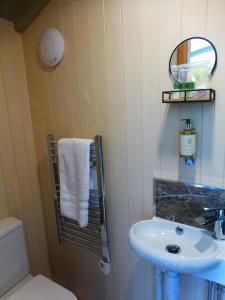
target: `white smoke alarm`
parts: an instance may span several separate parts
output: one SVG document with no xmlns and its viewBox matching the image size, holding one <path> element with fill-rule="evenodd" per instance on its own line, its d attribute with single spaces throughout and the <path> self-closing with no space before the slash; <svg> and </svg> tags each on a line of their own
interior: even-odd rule
<svg viewBox="0 0 225 300">
<path fill-rule="evenodd" d="M 55 66 L 60 62 L 63 57 L 64 53 L 64 42 L 63 38 L 61 34 L 57 29 L 53 28 L 48 28 L 42 35 L 41 42 L 40 40 L 39 47 L 39 53 L 41 60 L 46 66 L 51 67 Z"/>
</svg>

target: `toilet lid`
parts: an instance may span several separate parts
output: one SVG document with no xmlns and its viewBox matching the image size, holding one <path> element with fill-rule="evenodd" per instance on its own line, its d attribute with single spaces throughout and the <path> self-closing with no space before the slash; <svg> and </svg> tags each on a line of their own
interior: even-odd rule
<svg viewBox="0 0 225 300">
<path fill-rule="evenodd" d="M 71 292 L 59 285 L 41 275 L 38 275 L 31 280 L 27 283 L 21 288 L 11 295 L 7 300 L 63 300 L 77 300 L 77 299 Z"/>
</svg>

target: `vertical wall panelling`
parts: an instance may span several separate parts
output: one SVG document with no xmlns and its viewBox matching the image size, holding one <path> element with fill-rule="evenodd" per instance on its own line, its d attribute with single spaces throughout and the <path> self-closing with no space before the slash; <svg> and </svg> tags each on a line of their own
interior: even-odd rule
<svg viewBox="0 0 225 300">
<path fill-rule="evenodd" d="M 224 110 L 224 99 L 225 89 L 223 81 L 225 71 L 224 66 L 225 62 L 224 53 L 225 37 L 222 28 L 224 26 L 225 14 L 224 10 L 225 8 L 225 3 L 219 0 L 213 1 L 209 0 L 208 4 L 206 30 L 207 37 L 214 43 L 218 53 L 218 65 L 212 80 L 212 86 L 216 89 L 217 93 L 216 101 L 214 106 L 210 105 L 204 106 L 203 115 L 202 149 L 202 183 L 224 186 L 224 172 L 225 168 L 224 161 L 224 154 L 225 144 L 224 133 L 223 133 L 225 125 Z"/>
<path fill-rule="evenodd" d="M 9 120 L 8 115 L 8 111 L 5 92 L 4 81 L 3 77 L 1 63 L 0 66 L 0 115 L 0 126 L 0 134 L 2 143 L 1 152 L 1 160 L 2 172 L 5 182 L 5 193 L 4 198 L 8 200 L 8 206 L 9 210 L 3 214 L 8 216 L 10 212 L 17 217 L 21 217 L 22 215 L 21 203 L 20 202 L 19 195 L 18 180 L 17 182 L 15 163 L 13 150 L 11 145 L 12 143 L 11 136 L 11 132 Z M 4 201 L 2 202 L 4 206 L 5 207 Z M 0 26 L 0 30 L 3 28 Z"/>
<path fill-rule="evenodd" d="M 62 67 L 63 75 L 64 80 L 61 80 L 61 72 L 59 71 L 58 83 L 60 83 L 61 99 L 63 98 L 66 103 L 66 109 L 65 113 L 68 117 L 69 126 L 65 126 L 65 132 L 70 136 L 82 136 L 83 128 L 82 112 L 81 107 L 81 103 L 79 89 L 79 77 L 78 54 L 76 40 L 76 35 L 74 35 L 74 31 L 76 31 L 74 4 L 75 3 L 71 2 L 69 4 L 62 7 L 61 11 L 62 27 L 62 31 L 65 41 L 69 46 L 66 46 L 67 55 L 63 57 L 64 63 L 61 67 Z M 73 126 L 73 119 L 82 126 L 82 130 L 77 126 Z M 72 60 L 75 63 L 71 63 Z"/>
<path fill-rule="evenodd" d="M 29 180 L 29 171 L 26 165 L 27 161 L 27 155 L 24 149 L 25 140 L 24 139 L 24 133 L 22 116 L 20 112 L 20 107 L 21 107 L 19 91 L 18 86 L 20 81 L 16 80 L 12 82 L 11 78 L 13 73 L 20 71 L 16 60 L 13 54 L 13 50 L 15 46 L 13 36 L 13 32 L 9 26 L 5 36 L 5 42 L 1 48 L 1 53 L 4 58 L 2 61 L 2 66 L 7 102 L 9 113 L 9 117 L 11 125 L 12 143 L 13 141 L 14 152 L 19 189 L 19 197 L 24 200 L 20 202 L 23 210 L 33 211 L 33 202 L 29 201 L 32 197 L 31 187 L 26 184 Z M 41 265 L 41 258 L 38 254 L 39 250 L 39 243 L 38 239 L 32 239 L 34 240 L 27 239 L 28 247 L 35 254 L 34 256 L 37 260 L 31 263 L 35 265 Z M 32 236 L 32 232 L 34 231 L 36 219 L 34 218 L 32 214 L 28 213 L 23 215 L 23 219 L 26 226 L 26 231 L 28 236 Z M 19 101 L 13 100 L 17 97 Z M 27 185 L 26 189 L 23 188 Z M 9 45 L 11 46 L 9 50 Z"/>
<path fill-rule="evenodd" d="M 163 178 L 191 180 L 195 182 L 224 185 L 224 156 L 225 144 L 221 129 L 224 125 L 223 108 L 223 91 L 224 65 L 223 50 L 225 42 L 222 30 L 224 26 L 224 5 L 221 0 L 201 0 L 197 1 L 173 0 L 52 0 L 23 36 L 23 41 L 34 127 L 39 172 L 49 243 L 51 260 L 55 279 L 73 290 L 81 299 L 88 300 L 143 300 L 154 299 L 154 276 L 152 267 L 135 256 L 130 249 L 128 242 L 129 226 L 135 221 L 153 216 L 153 175 Z M 102 276 L 97 267 L 98 257 L 92 253 L 68 244 L 60 248 L 57 243 L 46 143 L 46 135 L 49 131 L 59 138 L 65 136 L 92 137 L 97 133 L 103 135 L 109 224 L 112 260 L 112 274 L 108 277 Z M 217 97 L 215 105 L 166 105 L 161 103 L 161 92 L 172 87 L 168 72 L 168 61 L 173 50 L 182 39 L 195 35 L 207 36 L 215 45 L 219 54 L 218 66 L 211 86 L 217 90 Z M 49 70 L 41 65 L 35 51 L 42 32 L 48 26 L 56 27 L 61 31 L 65 40 L 66 49 L 64 58 L 56 68 Z M 187 117 L 192 118 L 198 132 L 198 153 L 196 166 L 189 170 L 179 159 L 179 120 Z M 204 300 L 204 282 L 193 277 L 182 276 L 182 300 L 193 299 Z M 2 183 L 0 171 L 0 183 L 7 189 L 7 183 Z M 5 163 L 2 156 L 2 170 Z M 19 187 L 15 185 L 13 192 Z"/>
<path fill-rule="evenodd" d="M 140 32 L 141 48 L 141 82 L 142 104 L 143 150 L 143 169 L 144 175 L 143 179 L 144 193 L 144 217 L 148 218 L 153 215 L 153 201 L 149 200 L 153 198 L 153 179 L 154 173 L 159 176 L 160 164 L 159 140 L 160 130 L 160 118 L 159 118 L 161 107 L 159 95 L 159 36 L 158 32 L 159 24 L 159 0 L 150 1 L 142 0 L 140 2 L 140 24 L 141 28 Z M 146 264 L 146 299 L 154 299 L 154 279 L 153 269 L 150 264 Z"/>
<path fill-rule="evenodd" d="M 52 79 L 47 71 L 42 74 L 41 70 L 42 69 L 38 68 L 36 73 L 32 77 L 35 83 L 34 85 L 29 85 L 29 94 L 30 94 L 33 112 L 36 111 L 32 115 L 33 121 L 34 131 L 40 135 L 34 137 L 38 138 L 40 142 L 36 143 L 36 147 L 38 162 L 38 168 L 39 174 L 45 174 L 43 177 L 39 175 L 41 188 L 45 218 L 49 219 L 46 223 L 47 233 L 49 228 L 55 224 L 54 211 L 53 201 L 47 201 L 48 197 L 48 193 L 51 187 L 51 180 L 49 172 L 48 159 L 47 155 L 46 142 L 46 135 L 48 133 L 52 133 L 53 123 L 53 118 L 48 117 L 54 115 L 54 110 L 53 112 L 54 105 L 52 105 L 44 98 L 53 98 L 55 102 L 55 98 L 52 94 L 51 83 Z M 31 69 L 27 69 L 27 78 L 29 83 L 30 71 L 35 68 L 36 64 L 40 65 L 40 61 L 37 55 L 37 49 L 30 39 L 27 44 L 27 48 L 23 50 L 32 51 L 34 55 L 28 57 L 29 61 L 25 63 L 29 63 Z M 36 20 L 34 22 L 35 25 L 37 21 L 37 28 L 36 35 L 40 37 L 43 31 L 47 26 L 47 19 L 41 16 Z M 58 249 L 54 246 L 57 242 L 57 234 L 54 230 L 52 234 L 54 238 L 55 244 L 51 244 L 49 240 L 49 249 L 54 248 L 56 252 Z M 25 59 L 26 57 L 26 51 L 24 51 Z M 41 133 L 46 130 L 46 134 Z M 50 255 L 50 259 L 53 257 Z M 54 264 L 51 266 L 54 267 Z M 28 30 L 29 33 L 29 27 Z"/>
<path fill-rule="evenodd" d="M 2 161 L 0 158 L 0 208 L 1 206 L 0 215 L 0 219 L 7 217 L 10 213 L 9 212 L 9 205 L 6 192 L 6 188 L 5 184 L 3 170 Z"/>
<path fill-rule="evenodd" d="M 161 101 L 161 92 L 164 90 L 171 90 L 172 83 L 168 74 L 168 65 L 170 56 L 174 48 L 181 40 L 181 31 L 182 9 L 182 1 L 178 0 L 160 0 L 160 15 L 159 24 L 160 46 L 159 53 L 160 51 L 160 61 L 159 66 L 160 74 L 159 79 L 160 85 L 159 96 L 159 101 Z M 163 178 L 178 179 L 179 161 L 179 148 L 178 144 L 179 136 L 179 104 L 169 105 L 161 104 L 162 109 L 161 112 L 161 136 L 160 145 L 161 175 Z"/>
<path fill-rule="evenodd" d="M 92 68 L 91 47 L 90 40 L 89 19 L 88 4 L 87 0 L 80 2 L 75 2 L 75 15 L 76 25 L 77 45 L 79 72 L 80 87 L 83 123 L 84 125 L 82 135 L 84 138 L 93 137 L 96 133 L 96 119 L 95 104 L 93 95 Z"/>
<path fill-rule="evenodd" d="M 138 0 L 133 1 L 123 0 L 122 3 L 122 33 L 123 37 L 124 77 L 124 90 L 125 108 L 126 130 L 127 163 L 128 185 L 129 217 L 127 232 L 129 230 L 129 226 L 142 218 L 144 213 L 143 182 L 136 179 L 143 177 L 143 138 L 142 134 L 143 130 L 142 125 L 142 100 L 141 85 L 140 46 L 140 1 Z M 132 253 L 131 255 L 132 267 L 132 291 L 133 299 L 141 298 L 145 299 L 145 281 L 141 280 L 142 275 L 145 271 L 145 266 L 143 260 L 142 260 Z"/>
<path fill-rule="evenodd" d="M 0 133 L 1 139 L 1 176 L 4 186 L 0 193 L 6 192 L 1 201 L 1 209 L 5 207 L 4 201 L 7 201 L 8 212 L 2 213 L 2 217 L 10 215 L 17 217 L 23 220 L 25 230 L 31 269 L 32 273 L 42 273 L 50 275 L 44 223 L 42 212 L 40 193 L 36 167 L 36 157 L 34 145 L 32 126 L 25 70 L 25 65 L 22 44 L 21 35 L 14 32 L 11 22 L 0 20 L 0 33 L 2 42 L 0 52 L 0 89 L 1 121 L 1 129 Z"/>
<path fill-rule="evenodd" d="M 114 230 L 115 234 L 114 245 L 112 245 L 113 256 L 112 259 L 114 272 L 113 276 L 114 280 L 115 297 L 119 299 L 131 299 L 130 279 L 130 251 L 127 239 L 127 231 L 129 220 L 129 210 L 127 184 L 127 168 L 126 145 L 125 103 L 124 94 L 123 52 L 122 45 L 122 8 L 120 0 L 112 1 L 104 0 L 105 16 L 105 28 L 106 44 L 107 74 L 108 96 L 110 116 L 109 121 L 111 144 L 111 153 L 112 169 L 110 174 L 112 183 L 111 197 L 111 201 L 114 201 L 115 209 L 113 217 L 114 219 Z M 121 254 L 126 252 L 126 255 Z"/>
<path fill-rule="evenodd" d="M 83 125 L 79 133 L 82 138 L 93 138 L 97 134 L 96 107 L 96 101 L 98 101 L 95 97 L 94 81 L 93 58 L 91 33 L 90 22 L 90 14 L 89 1 L 86 0 L 82 2 L 74 2 L 75 12 L 76 44 L 77 58 L 79 77 L 79 88 L 81 108 L 82 123 Z M 83 281 L 83 289 L 86 290 L 86 284 L 93 289 L 94 286 L 98 287 L 94 293 L 90 290 L 88 292 L 93 299 L 98 298 L 105 297 L 105 279 L 100 272 L 98 268 L 98 258 L 94 258 L 89 251 L 86 251 L 86 269 L 83 275 L 85 279 Z M 95 282 L 93 282 L 93 274 L 87 275 L 87 270 L 91 265 L 94 273 Z"/>
<path fill-rule="evenodd" d="M 127 152 L 128 186 L 128 193 L 130 205 L 130 221 L 133 223 L 142 216 L 143 210 L 143 183 L 136 180 L 137 177 L 143 177 L 143 169 L 142 146 L 143 142 L 142 131 L 142 96 L 141 91 L 140 56 L 140 5 L 139 0 L 133 1 L 131 4 L 128 0 L 124 0 L 122 3 L 122 23 L 123 37 L 124 73 L 124 86 L 126 121 L 126 141 L 127 149 L 131 150 Z M 137 213 L 133 214 L 134 210 Z"/>
<path fill-rule="evenodd" d="M 67 73 L 63 63 L 58 65 L 54 72 L 48 71 L 49 75 L 48 82 L 49 88 L 51 95 L 54 99 L 54 105 L 49 106 L 51 111 L 49 112 L 56 116 L 52 118 L 52 122 L 53 128 L 57 128 L 57 136 L 65 136 L 65 133 L 71 133 L 70 117 L 69 119 L 68 117 L 70 110 L 68 103 L 68 101 L 67 92 L 66 94 L 63 82 L 60 77 Z M 48 27 L 56 27 L 59 31 L 63 32 L 62 19 L 62 8 L 56 8 L 45 18 L 45 22 Z"/>
<path fill-rule="evenodd" d="M 195 167 L 189 167 L 184 164 L 184 159 L 180 159 L 180 163 L 179 178 L 182 180 L 188 180 L 193 181 L 200 182 L 201 176 L 201 169 L 202 135 L 202 115 L 203 105 L 201 104 L 186 106 L 188 105 L 181 105 L 180 112 L 180 119 L 191 118 L 197 131 L 197 148 L 196 163 Z M 183 3 L 182 31 L 182 40 L 194 36 L 205 36 L 206 14 L 207 1 L 205 0 L 198 1 L 198 3 L 184 0 Z M 190 19 L 190 15 L 192 16 Z"/>
<path fill-rule="evenodd" d="M 161 106 L 159 99 L 159 36 L 158 32 L 159 14 L 159 1 L 149 1 L 141 0 L 140 5 L 141 47 L 141 83 L 142 105 L 143 149 L 143 161 L 144 183 L 144 210 L 147 218 L 153 211 L 153 202 L 148 200 L 153 196 L 153 175 L 155 169 L 158 175 L 159 173 L 160 165 L 159 144 L 160 122 L 159 118 Z M 151 119 L 152 126 L 148 123 Z"/>
<path fill-rule="evenodd" d="M 25 186 L 30 182 L 30 187 L 26 194 L 24 193 L 24 206 L 27 211 L 28 207 L 35 212 L 35 219 L 33 222 L 33 230 L 37 230 L 37 245 L 41 258 L 41 265 L 45 274 L 49 276 L 49 264 L 47 244 L 46 242 L 45 225 L 43 215 L 39 182 L 37 174 L 36 156 L 31 115 L 30 106 L 26 76 L 24 56 L 21 35 L 16 34 L 13 40 L 12 40 L 14 60 L 14 72 L 17 76 L 18 80 L 17 87 L 17 95 L 20 100 L 17 113 L 22 106 L 20 119 L 23 124 L 17 129 L 16 136 L 18 136 L 18 129 L 23 130 L 24 132 L 23 142 L 26 149 L 25 151 L 21 146 L 23 152 L 27 155 L 17 155 L 17 160 L 19 161 L 23 159 L 23 168 L 28 170 L 24 171 L 24 179 L 26 173 L 26 180 L 23 179 Z M 16 148 L 18 142 L 14 142 Z M 28 222 L 30 228 L 32 223 Z M 32 201 L 32 204 L 28 203 Z M 20 175 L 22 178 L 23 174 Z M 33 234 L 32 230 L 31 237 Z"/>
<path fill-rule="evenodd" d="M 106 53 L 105 28 L 104 1 L 94 0 L 88 0 L 89 14 L 89 18 L 90 22 L 89 26 L 92 57 L 92 71 L 93 93 L 95 104 L 96 121 L 97 133 L 103 135 L 104 158 L 105 174 L 106 186 L 108 186 L 106 198 L 107 202 L 109 227 L 110 233 L 111 252 L 114 262 L 114 250 L 115 238 L 112 230 L 114 222 L 115 206 L 111 197 L 112 185 L 110 171 L 112 168 L 110 135 L 109 122 L 109 110 L 107 82 L 106 74 L 107 70 L 106 61 Z M 113 278 L 116 273 L 114 266 L 113 267 L 112 272 L 105 281 L 106 287 L 105 295 L 106 299 L 113 300 L 114 295 L 110 292 L 113 288 Z"/>
</svg>

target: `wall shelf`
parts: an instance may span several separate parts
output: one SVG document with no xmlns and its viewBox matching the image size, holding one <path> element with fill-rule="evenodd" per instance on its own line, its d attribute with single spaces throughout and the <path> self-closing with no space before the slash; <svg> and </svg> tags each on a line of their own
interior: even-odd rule
<svg viewBox="0 0 225 300">
<path fill-rule="evenodd" d="M 194 90 L 188 89 L 189 90 L 185 89 L 186 90 L 181 90 L 163 91 L 162 94 L 162 103 L 172 103 L 170 104 L 177 103 L 197 103 L 212 102 L 215 100 L 216 92 L 214 89 L 192 89 Z"/>
</svg>

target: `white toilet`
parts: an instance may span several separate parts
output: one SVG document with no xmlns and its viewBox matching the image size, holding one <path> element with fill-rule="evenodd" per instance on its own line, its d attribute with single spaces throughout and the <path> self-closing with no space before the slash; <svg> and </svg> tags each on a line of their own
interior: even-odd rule
<svg viewBox="0 0 225 300">
<path fill-rule="evenodd" d="M 29 267 L 22 222 L 12 217 L 10 217 L 0 221 L 0 300 L 73 300 L 78 300 L 71 292 L 66 289 L 43 276 L 39 275 L 34 277 L 29 274 Z"/>
</svg>

